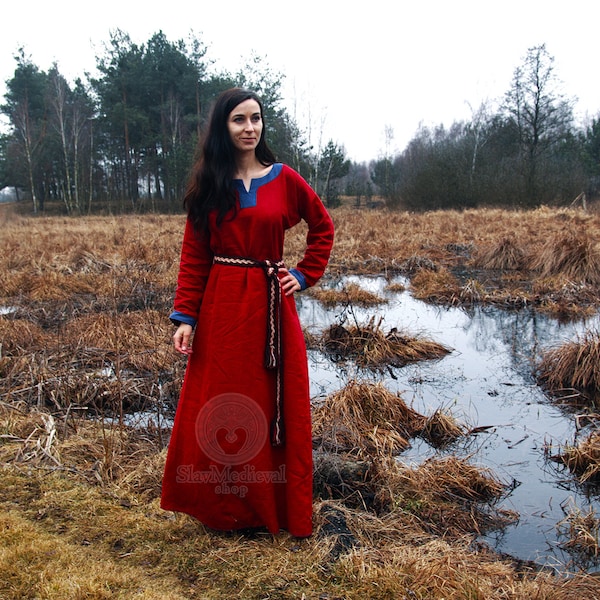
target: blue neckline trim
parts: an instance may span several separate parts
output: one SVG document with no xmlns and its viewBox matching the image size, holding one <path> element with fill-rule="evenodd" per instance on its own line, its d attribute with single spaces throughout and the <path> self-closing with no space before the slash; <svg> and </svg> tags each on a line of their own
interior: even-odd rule
<svg viewBox="0 0 600 600">
<path fill-rule="evenodd" d="M 251 180 L 250 189 L 249 191 L 245 189 L 243 182 L 239 179 L 235 179 L 234 182 L 239 196 L 240 208 L 247 208 L 256 206 L 257 198 L 257 192 L 260 187 L 268 183 L 277 177 L 280 173 L 282 169 L 282 163 L 274 163 L 271 170 L 265 176 Z"/>
</svg>

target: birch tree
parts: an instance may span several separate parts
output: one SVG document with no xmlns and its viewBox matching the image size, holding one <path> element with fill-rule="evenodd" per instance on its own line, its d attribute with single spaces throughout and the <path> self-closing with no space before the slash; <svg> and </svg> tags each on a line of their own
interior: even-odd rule
<svg viewBox="0 0 600 600">
<path fill-rule="evenodd" d="M 45 103 L 47 80 L 47 74 L 39 70 L 25 54 L 22 47 L 15 58 L 17 65 L 13 78 L 7 81 L 7 92 L 5 96 L 6 103 L 2 107 L 2 112 L 8 116 L 10 124 L 18 150 L 21 154 L 26 170 L 26 179 L 31 194 L 33 213 L 43 210 L 43 193 L 40 162 L 38 161 L 46 135 L 46 108 Z"/>
</svg>

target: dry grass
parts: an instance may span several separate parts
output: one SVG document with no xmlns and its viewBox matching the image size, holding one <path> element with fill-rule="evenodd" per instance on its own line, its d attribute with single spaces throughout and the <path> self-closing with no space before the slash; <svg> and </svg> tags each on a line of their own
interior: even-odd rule
<svg viewBox="0 0 600 600">
<path fill-rule="evenodd" d="M 331 398 L 315 414 L 315 441 L 329 449 L 346 450 L 357 460 L 366 460 L 364 499 L 369 492 L 372 511 L 347 506 L 344 499 L 315 500 L 315 536 L 302 542 L 285 535 L 248 537 L 211 533 L 192 519 L 159 511 L 158 502 L 167 434 L 160 425 L 163 411 L 175 405 L 186 361 L 171 353 L 169 313 L 176 278 L 184 219 L 181 215 L 71 218 L 49 217 L 24 218 L 2 210 L 0 240 L 0 459 L 2 463 L 1 509 L 0 596 L 8 600 L 34 598 L 162 598 L 416 598 L 557 599 L 594 598 L 598 578 L 587 576 L 559 577 L 520 565 L 471 544 L 478 532 L 501 527 L 515 517 L 494 506 L 505 487 L 489 473 L 455 457 L 411 467 L 390 459 L 415 435 L 444 437 L 462 427 L 442 411 L 429 418 L 416 414 L 397 396 L 372 387 L 350 397 Z M 526 213 L 489 210 L 415 214 L 341 209 L 333 212 L 337 236 L 328 274 L 406 274 L 415 293 L 431 302 L 462 304 L 480 302 L 523 305 L 568 317 L 598 308 L 597 245 L 600 240 L 600 217 L 578 211 L 542 209 Z M 370 354 L 369 365 L 432 357 L 396 331 L 385 332 L 373 321 L 352 331 Z M 337 553 L 339 539 L 324 532 L 330 509 L 342 513 L 356 542 Z M 504 264 L 516 267 L 490 282 L 482 266 L 470 273 L 471 259 L 482 261 L 488 248 L 504 255 Z M 145 409 L 154 417 L 146 427 L 129 428 L 120 421 L 126 408 Z M 285 259 L 291 265 L 302 253 L 306 232 L 301 228 L 288 236 Z M 556 267 L 545 270 L 551 239 L 563 249 L 551 256 Z M 340 302 L 359 303 L 360 289 L 349 290 Z M 581 241 L 560 242 L 566 229 Z M 519 254 L 527 259 L 522 267 L 513 260 Z M 89 414 L 102 416 L 98 422 L 86 418 Z"/>
<path fill-rule="evenodd" d="M 501 239 L 495 244 L 479 249 L 477 256 L 473 259 L 472 264 L 479 268 L 497 270 L 517 270 L 522 269 L 525 265 L 525 252 L 519 243 L 512 237 L 506 237 Z"/>
<path fill-rule="evenodd" d="M 538 253 L 531 257 L 530 264 L 531 269 L 539 272 L 541 277 L 547 277 L 561 275 L 570 280 L 589 284 L 596 287 L 600 284 L 600 245 L 584 230 L 572 230 L 548 238 L 543 245 Z"/>
<path fill-rule="evenodd" d="M 575 210 L 542 208 L 529 212 L 496 210 L 441 211 L 419 214 L 362 210 L 358 219 L 354 210 L 343 208 L 335 211 L 336 241 L 330 265 L 330 273 L 388 274 L 401 273 L 410 276 L 411 290 L 418 298 L 434 303 L 458 305 L 462 304 L 485 303 L 508 307 L 527 306 L 564 319 L 587 315 L 599 307 L 598 248 L 600 241 L 600 215 Z M 294 259 L 299 255 L 303 237 L 301 233 L 299 238 L 290 239 L 290 256 Z M 466 290 L 458 275 L 474 270 Z M 534 289 L 538 280 L 545 280 L 545 285 Z M 579 290 L 574 302 L 573 287 Z M 489 270 L 495 271 L 494 278 L 489 277 Z M 550 258 L 553 266 L 545 266 Z"/>
<path fill-rule="evenodd" d="M 340 324 L 334 324 L 319 337 L 315 337 L 312 341 L 312 346 L 320 348 L 337 360 L 343 360 L 350 359 L 360 366 L 374 368 L 392 366 L 403 366 L 410 363 L 425 360 L 440 359 L 452 350 L 436 342 L 420 336 L 410 335 L 400 332 L 394 327 L 386 333 L 382 327 L 382 317 L 376 320 L 373 316 L 366 324 L 362 325 L 357 324 L 346 327 Z"/>
<path fill-rule="evenodd" d="M 518 516 L 515 512 L 503 510 L 494 505 L 507 493 L 507 486 L 498 480 L 490 470 L 470 464 L 468 460 L 450 456 L 445 458 L 432 458 L 415 467 L 388 460 L 383 460 L 377 472 L 377 503 L 388 528 L 405 526 L 410 522 L 413 528 L 431 534 L 443 536 L 449 539 L 458 539 L 467 535 L 476 536 L 486 532 L 500 529 L 516 521 Z"/>
<path fill-rule="evenodd" d="M 393 542 L 404 537 L 423 540 L 437 535 L 447 540 L 465 540 L 493 530 L 499 530 L 516 521 L 516 513 L 498 508 L 497 503 L 505 494 L 507 489 L 489 470 L 471 464 L 466 460 L 451 457 L 430 459 L 417 466 L 407 465 L 390 456 L 360 461 L 346 455 L 319 455 L 317 462 L 319 499 L 335 500 L 335 506 L 345 510 L 345 520 L 353 522 L 349 529 L 354 537 L 369 538 L 369 545 L 380 545 L 383 540 Z"/>
<path fill-rule="evenodd" d="M 98 459 L 98 430 L 82 420 L 77 432 L 56 422 L 51 450 L 60 465 L 47 454 L 48 415 L 33 411 L 27 414 L 8 409 L 2 413 L 2 429 L 16 438 L 3 444 L 3 484 L 0 490 L 3 542 L 0 552 L 0 595 L 8 600 L 26 598 L 205 598 L 320 597 L 324 594 L 347 598 L 396 598 L 410 590 L 420 598 L 463 598 L 468 592 L 487 598 L 526 598 L 534 592 L 540 598 L 569 598 L 567 590 L 587 590 L 585 578 L 576 584 L 497 557 L 492 552 L 468 550 L 475 534 L 507 524 L 513 516 L 487 507 L 501 496 L 505 487 L 488 472 L 459 459 L 431 460 L 415 468 L 393 461 L 372 461 L 370 483 L 377 498 L 378 512 L 348 508 L 341 502 L 315 500 L 315 536 L 302 542 L 285 534 L 248 536 L 212 533 L 190 518 L 160 511 L 157 504 L 158 484 L 164 463 L 164 452 L 150 446 L 142 433 L 120 427 L 114 452 L 120 467 L 113 470 L 113 478 L 94 478 L 92 466 Z M 341 517 L 352 543 L 340 544 L 339 536 L 324 532 L 332 510 Z M 565 586 L 564 596 L 550 595 L 555 586 Z"/>
<path fill-rule="evenodd" d="M 597 402 L 600 389 L 600 332 L 593 330 L 588 330 L 584 334 L 574 341 L 568 341 L 546 351 L 543 355 L 537 368 L 537 376 L 539 381 L 554 394 L 559 394 L 568 391 L 575 391 L 579 399 L 584 399 L 593 404 Z"/>
<path fill-rule="evenodd" d="M 61 474 L 26 473 L 15 468 L 4 468 L 1 494 L 3 543 L 0 552 L 0 595 L 8 600 L 41 598 L 140 599 L 256 599 L 268 597 L 285 599 L 308 598 L 384 599 L 389 598 L 444 598 L 456 600 L 465 598 L 567 600 L 592 596 L 596 578 L 577 577 L 565 579 L 519 566 L 485 551 L 471 551 L 466 539 L 451 540 L 425 534 L 411 535 L 409 528 L 394 541 L 386 532 L 385 521 L 374 517 L 353 518 L 356 513 L 336 507 L 356 536 L 357 546 L 335 560 L 330 559 L 334 538 L 319 535 L 331 505 L 315 503 L 316 534 L 311 539 L 299 541 L 287 536 L 229 536 L 210 532 L 188 517 L 173 517 L 158 510 L 156 502 L 139 504 L 134 496 L 113 489 L 89 488 Z M 381 541 L 373 545 L 373 535 Z"/>
<path fill-rule="evenodd" d="M 567 282 L 590 287 L 590 293 L 579 300 L 579 310 L 586 303 L 598 307 L 598 244 L 600 240 L 600 215 L 573 210 L 540 209 L 528 212 L 493 210 L 443 211 L 420 214 L 358 210 L 342 208 L 333 212 L 336 229 L 336 241 L 329 267 L 330 274 L 348 273 L 367 274 L 406 273 L 412 278 L 426 271 L 468 269 L 476 265 L 489 268 L 511 269 L 512 278 L 495 281 L 495 289 L 489 289 L 485 280 L 478 282 L 483 286 L 485 302 L 505 303 L 507 298 L 520 297 L 520 301 L 549 312 L 556 309 L 566 314 L 576 306 L 571 303 L 554 304 L 549 298 L 559 299 Z M 0 245 L 0 289 L 4 298 L 43 302 L 59 309 L 74 293 L 82 311 L 110 307 L 116 300 L 121 307 L 134 304 L 168 310 L 177 270 L 183 216 L 132 216 L 116 218 L 87 217 L 78 219 L 5 217 Z M 459 302 L 461 285 L 444 275 L 437 283 L 440 290 L 419 292 L 419 282 L 412 283 L 419 296 L 433 302 Z M 306 230 L 300 227 L 287 237 L 285 259 L 292 265 L 302 255 Z M 545 293 L 532 293 L 530 284 L 540 279 L 548 280 Z"/>
<path fill-rule="evenodd" d="M 154 463 L 162 447 L 161 440 L 155 428 L 137 429 L 126 427 L 116 421 L 104 421 L 90 420 L 73 412 L 54 416 L 45 410 L 29 408 L 25 404 L 10 405 L 2 404 L 0 408 L 0 460 L 4 463 L 25 464 L 32 467 L 65 471 L 75 474 L 82 480 L 94 485 L 119 482 L 125 477 L 132 481 L 138 492 L 149 492 L 145 486 L 142 490 L 141 481 L 148 482 L 147 461 Z"/>
<path fill-rule="evenodd" d="M 434 303 L 447 304 L 457 304 L 461 294 L 461 286 L 459 280 L 449 271 L 445 268 L 434 271 L 427 269 L 420 270 L 412 277 L 411 282 L 410 289 L 414 297 L 418 299 Z"/>
<path fill-rule="evenodd" d="M 466 431 L 464 426 L 457 421 L 453 415 L 443 408 L 435 409 L 433 414 L 427 418 L 420 434 L 432 446 L 438 448 L 442 448 L 454 442 L 458 439 L 465 435 Z"/>
<path fill-rule="evenodd" d="M 557 528 L 560 536 L 566 538 L 561 544 L 562 547 L 576 556 L 581 556 L 584 558 L 597 558 L 600 554 L 600 518 L 597 517 L 594 509 L 590 507 L 587 511 L 583 511 L 570 499 L 562 507 L 566 517 L 557 524 Z"/>
<path fill-rule="evenodd" d="M 541 312 L 547 313 L 564 321 L 574 320 L 592 316 L 598 311 L 597 303 L 598 293 L 594 287 L 587 284 L 566 279 L 563 275 L 537 279 L 532 282 L 532 292 L 529 304 Z"/>
<path fill-rule="evenodd" d="M 84 539 L 69 539 L 64 535 L 58 536 L 49 528 L 39 524 L 39 520 L 45 517 L 41 512 L 37 523 L 34 518 L 25 516 L 13 508 L 0 514 L 0 526 L 3 531 L 3 543 L 0 552 L 0 571 L 2 575 L 0 586 L 0 595 L 8 600 L 85 598 L 102 599 L 112 598 L 178 600 L 189 598 L 175 576 L 166 573 L 159 578 L 148 578 L 146 568 L 129 560 L 119 559 L 119 553 L 100 550 Z"/>
<path fill-rule="evenodd" d="M 70 469 L 64 461 L 60 469 L 45 453 L 18 453 L 4 465 L 0 502 L 3 512 L 4 545 L 0 554 L 1 592 L 5 598 L 119 597 L 126 598 L 259 598 L 268 593 L 282 598 L 315 597 L 324 592 L 348 598 L 387 598 L 409 589 L 425 598 L 445 593 L 449 598 L 460 598 L 467 589 L 476 589 L 487 598 L 499 578 L 515 590 L 541 590 L 557 581 L 532 571 L 524 578 L 515 566 L 492 555 L 466 551 L 475 531 L 485 531 L 507 521 L 507 515 L 494 515 L 478 505 L 495 500 L 503 489 L 488 472 L 458 460 L 431 461 L 414 468 L 392 461 L 374 465 L 373 488 L 378 497 L 379 513 L 347 509 L 343 504 L 315 502 L 315 537 L 300 542 L 286 535 L 250 537 L 213 533 L 187 517 L 174 517 L 157 509 L 156 487 L 164 462 L 164 453 L 146 447 L 141 461 L 127 459 L 133 446 L 123 447 L 121 477 L 90 486 L 88 473 L 81 468 L 86 454 L 96 445 L 93 431 L 85 428 L 64 438 L 61 433 L 54 442 L 57 455 L 74 462 Z M 331 507 L 344 516 L 354 543 L 344 553 L 332 555 L 336 536 L 320 534 Z M 477 577 L 454 573 L 454 568 L 466 569 Z M 78 456 L 64 452 L 77 442 Z"/>
<path fill-rule="evenodd" d="M 379 296 L 362 288 L 357 283 L 349 283 L 338 290 L 336 289 L 319 287 L 310 289 L 308 293 L 313 297 L 326 306 L 346 305 L 369 306 L 377 305 L 385 303 L 386 299 Z"/>
<path fill-rule="evenodd" d="M 390 283 L 386 286 L 385 290 L 391 293 L 401 293 L 406 291 L 406 287 L 404 284 L 397 282 L 393 282 L 395 283 Z"/>
<path fill-rule="evenodd" d="M 600 430 L 597 429 L 591 432 L 587 437 L 575 444 L 567 444 L 556 454 L 552 454 L 552 447 L 547 444 L 545 448 L 545 454 L 551 460 L 564 465 L 583 483 L 587 482 L 596 483 L 600 482 Z"/>
<path fill-rule="evenodd" d="M 395 455 L 408 447 L 410 438 L 423 428 L 423 417 L 409 407 L 399 395 L 389 392 L 383 385 L 352 381 L 342 389 L 328 396 L 323 404 L 315 408 L 313 414 L 313 433 L 318 445 L 329 451 L 346 453 L 360 457 Z"/>
</svg>

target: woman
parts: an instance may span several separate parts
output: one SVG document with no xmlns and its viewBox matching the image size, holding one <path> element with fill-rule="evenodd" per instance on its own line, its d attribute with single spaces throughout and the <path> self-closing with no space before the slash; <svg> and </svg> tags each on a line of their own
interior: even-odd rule
<svg viewBox="0 0 600 600">
<path fill-rule="evenodd" d="M 333 223 L 318 196 L 294 170 L 276 161 L 265 140 L 262 104 L 255 93 L 235 87 L 221 94 L 213 108 L 200 159 L 194 168 L 184 203 L 188 212 L 172 320 L 178 327 L 173 337 L 175 349 L 189 358 L 167 457 L 160 505 L 165 509 L 189 513 L 214 530 L 231 530 L 266 527 L 273 534 L 285 529 L 298 538 L 312 534 L 312 445 L 307 360 L 304 340 L 292 294 L 316 283 L 325 270 L 333 242 Z M 288 269 L 282 262 L 284 232 L 304 219 L 308 225 L 306 254 L 295 268 Z"/>
</svg>

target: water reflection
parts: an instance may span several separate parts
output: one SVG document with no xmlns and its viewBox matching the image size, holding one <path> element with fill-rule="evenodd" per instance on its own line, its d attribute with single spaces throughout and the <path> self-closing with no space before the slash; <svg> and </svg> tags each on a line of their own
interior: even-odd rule
<svg viewBox="0 0 600 600">
<path fill-rule="evenodd" d="M 600 500 L 574 485 L 569 475 L 549 467 L 543 456 L 544 442 L 559 444 L 572 442 L 575 431 L 573 420 L 555 403 L 550 401 L 535 383 L 532 370 L 542 351 L 579 335 L 589 328 L 598 326 L 599 318 L 566 324 L 528 310 L 508 311 L 487 307 L 468 310 L 432 306 L 414 299 L 408 292 L 394 293 L 386 291 L 387 281 L 384 277 L 364 278 L 352 276 L 336 283 L 342 285 L 351 281 L 386 298 L 388 302 L 377 307 L 344 309 L 324 307 L 306 295 L 298 297 L 298 310 L 302 324 L 310 330 L 321 331 L 341 319 L 355 319 L 362 325 L 373 315 L 383 317 L 382 327 L 386 330 L 393 327 L 411 334 L 419 334 L 452 348 L 451 354 L 437 361 L 427 361 L 377 373 L 358 368 L 351 364 L 334 364 L 319 352 L 309 351 L 311 394 L 316 399 L 341 388 L 354 378 L 381 382 L 392 391 L 401 393 L 404 400 L 422 414 L 430 414 L 442 406 L 471 427 L 493 426 L 488 430 L 465 441 L 462 447 L 453 447 L 452 452 L 471 455 L 474 463 L 491 468 L 500 479 L 515 486 L 502 507 L 519 512 L 519 522 L 485 541 L 498 550 L 522 559 L 560 568 L 570 563 L 571 557 L 560 549 L 556 526 L 565 516 L 561 507 L 571 501 L 585 513 L 590 506 L 600 512 Z M 416 463 L 439 453 L 421 440 L 415 440 L 413 446 L 400 456 L 403 461 Z"/>
</svg>

